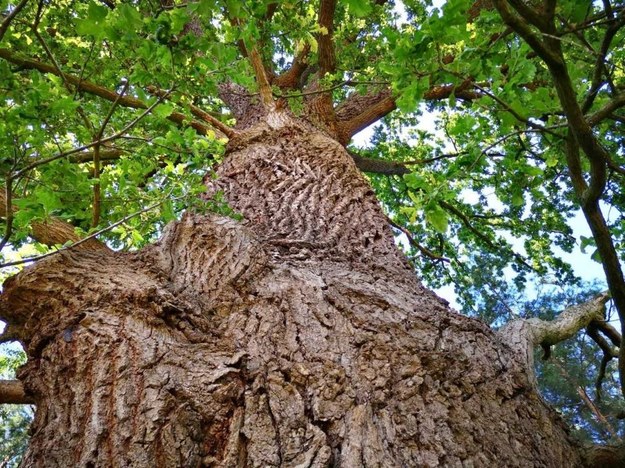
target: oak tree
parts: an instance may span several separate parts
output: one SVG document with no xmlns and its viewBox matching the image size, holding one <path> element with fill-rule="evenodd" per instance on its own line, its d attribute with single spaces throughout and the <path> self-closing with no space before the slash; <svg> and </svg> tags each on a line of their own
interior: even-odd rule
<svg viewBox="0 0 625 468">
<path fill-rule="evenodd" d="M 0 45 L 0 170 L 4 181 L 0 195 L 2 266 L 14 275 L 5 280 L 0 298 L 0 318 L 7 323 L 1 341 L 20 341 L 28 358 L 16 381 L 1 383 L 2 402 L 33 402 L 37 408 L 23 465 L 28 466 L 567 466 L 619 464 L 625 459 L 619 446 L 582 447 L 537 389 L 534 348 L 546 351 L 583 329 L 596 346 L 600 383 L 615 361 L 622 394 L 625 380 L 624 334 L 608 322 L 605 309 L 608 302 L 625 325 L 623 150 L 625 84 L 622 47 L 625 5 L 622 1 L 451 0 L 435 6 L 428 1 L 240 1 L 220 0 L 140 2 L 23 0 L 18 3 L 1 2 Z M 509 274 L 518 290 L 534 278 L 562 286 L 576 284 L 575 274 L 559 253 L 579 248 L 568 221 L 580 209 L 593 235 L 580 241 L 603 266 L 608 292 L 581 299 L 551 315 L 518 314 L 507 302 Z M 459 314 L 421 283 L 454 283 L 465 315 Z M 379 121 L 369 141 L 356 146 L 352 137 Z M 579 393 L 596 417 L 605 417 L 586 393 Z M 405 253 L 395 245 L 400 234 Z"/>
</svg>

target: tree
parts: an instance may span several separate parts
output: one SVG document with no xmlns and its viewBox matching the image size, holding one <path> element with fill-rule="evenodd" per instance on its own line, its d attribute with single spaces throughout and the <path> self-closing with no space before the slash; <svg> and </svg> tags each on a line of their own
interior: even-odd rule
<svg viewBox="0 0 625 468">
<path fill-rule="evenodd" d="M 621 2 L 448 1 L 440 11 L 417 1 L 221 2 L 23 2 L 4 9 L 0 32 L 2 114 L 4 248 L 44 250 L 33 265 L 5 281 L 0 299 L 0 317 L 8 323 L 2 339 L 21 341 L 29 358 L 12 387 L 15 399 L 32 398 L 37 409 L 24 465 L 237 466 L 494 466 L 570 466 L 618 463 L 624 458 L 617 448 L 582 449 L 537 392 L 533 361 L 535 346 L 549 347 L 588 327 L 608 362 L 618 356 L 621 389 L 625 366 L 621 335 L 605 321 L 604 305 L 610 298 L 624 324 L 625 290 L 618 248 L 624 234 L 621 135 L 623 95 L 622 50 L 612 46 L 622 40 L 625 8 Z M 532 275 L 573 283 L 570 267 L 557 257 L 554 246 L 572 250 L 575 245 L 566 217 L 578 207 L 582 210 L 594 235 L 583 242 L 603 264 L 609 291 L 566 309 L 549 321 L 488 315 L 492 298 L 503 304 L 499 274 L 512 267 L 518 288 Z M 454 312 L 415 278 L 414 266 L 421 261 L 421 275 L 433 285 L 448 277 L 456 284 L 467 310 L 490 320 L 498 329 Z M 427 106 L 436 110 L 446 141 L 415 126 Z M 367 149 L 349 146 L 354 134 L 384 118 Z M 392 228 L 407 235 L 413 265 L 395 246 Z M 524 252 L 505 241 L 504 232 L 525 239 Z M 617 209 L 616 219 L 602 215 L 606 204 Z M 465 201 L 476 193 L 478 204 Z"/>
</svg>

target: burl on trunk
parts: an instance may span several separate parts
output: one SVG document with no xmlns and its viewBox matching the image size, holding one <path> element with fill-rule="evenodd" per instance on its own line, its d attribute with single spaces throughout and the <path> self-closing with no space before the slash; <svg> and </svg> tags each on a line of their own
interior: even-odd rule
<svg viewBox="0 0 625 468">
<path fill-rule="evenodd" d="M 221 190 L 231 206 L 245 217 L 242 222 L 212 215 L 186 213 L 180 222 L 170 224 L 158 243 L 140 252 L 69 251 L 42 261 L 6 282 L 0 309 L 24 344 L 29 360 L 20 377 L 38 405 L 31 444 L 24 461 L 24 466 L 289 466 L 296 467 L 528 466 L 575 467 L 582 463 L 562 423 L 537 395 L 524 361 L 484 324 L 451 311 L 440 298 L 422 286 L 394 244 L 393 235 L 370 187 L 340 143 L 284 110 L 276 110 L 251 121 L 229 142 L 227 157 L 215 176 L 207 178 L 207 196 Z"/>
</svg>

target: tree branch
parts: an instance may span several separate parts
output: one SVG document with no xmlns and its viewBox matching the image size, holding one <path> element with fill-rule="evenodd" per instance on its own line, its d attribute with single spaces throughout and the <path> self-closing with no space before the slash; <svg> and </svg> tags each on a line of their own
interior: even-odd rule
<svg viewBox="0 0 625 468">
<path fill-rule="evenodd" d="M 518 33 L 546 63 L 551 64 L 563 65 L 562 58 L 545 45 L 534 32 L 529 24 L 521 17 L 512 12 L 509 7 L 507 0 L 493 0 L 493 3 L 505 23 Z M 523 11 L 523 2 L 519 0 L 514 2 L 516 7 L 519 6 Z"/>
<path fill-rule="evenodd" d="M 396 223 L 387 216 L 388 223 L 403 233 L 407 238 L 410 244 L 418 250 L 425 256 L 433 260 L 440 262 L 449 263 L 450 261 L 449 259 L 438 255 L 423 246 L 415 240 L 411 233 L 407 229 L 400 225 Z"/>
<path fill-rule="evenodd" d="M 609 118 L 614 111 L 625 106 L 625 93 L 620 93 L 603 106 L 602 108 L 591 114 L 587 118 L 588 126 L 589 124 L 592 128 L 598 124 L 607 118 Z"/>
<path fill-rule="evenodd" d="M 217 130 L 217 137 L 223 137 L 232 138 L 236 133 L 233 129 L 211 115 L 207 112 L 195 105 L 189 103 L 189 108 L 192 114 L 197 117 L 208 123 Z M 150 85 L 145 88 L 150 94 L 161 97 L 167 94 L 167 91 L 160 89 L 152 85 Z"/>
<path fill-rule="evenodd" d="M 605 64 L 605 60 L 610 48 L 613 39 L 619 29 L 625 25 L 625 17 L 618 22 L 610 24 L 607 29 L 604 36 L 599 53 L 597 55 L 590 89 L 582 105 L 582 112 L 585 113 L 591 108 L 602 84 L 602 75 L 607 72 Z"/>
<path fill-rule="evenodd" d="M 348 151 L 359 169 L 364 172 L 375 173 L 385 175 L 400 175 L 407 174 L 411 172 L 404 163 L 401 162 L 389 161 L 378 159 L 363 157 L 352 151 Z"/>
<path fill-rule="evenodd" d="M 12 193 L 13 180 L 11 175 L 12 174 L 8 173 L 5 179 L 5 199 L 4 203 L 5 221 L 5 231 L 4 235 L 0 241 L 0 251 L 2 251 L 9 240 L 12 233 L 12 228 L 14 216 L 13 216 Z"/>
<path fill-rule="evenodd" d="M 26 396 L 22 382 L 18 380 L 0 380 L 0 404 L 33 404 L 34 400 L 30 396 Z"/>
<path fill-rule="evenodd" d="M 321 0 L 321 3 L 318 18 L 318 23 L 321 30 L 317 36 L 318 46 L 319 77 L 323 78 L 326 73 L 334 73 L 336 66 L 336 58 L 333 39 L 334 23 L 334 17 L 336 8 L 337 0 Z"/>
<path fill-rule="evenodd" d="M 390 90 L 385 90 L 372 94 L 362 95 L 355 93 L 336 109 L 338 141 L 345 145 L 349 142 L 354 135 L 394 110 L 396 106 L 394 98 L 391 95 Z"/>
<path fill-rule="evenodd" d="M 31 237 L 38 242 L 50 246 L 64 244 L 69 241 L 76 243 L 82 239 L 76 234 L 75 227 L 68 223 L 57 218 L 49 218 L 48 220 L 42 221 L 33 221 L 31 224 Z M 95 239 L 92 239 L 81 244 L 82 248 L 88 250 L 109 250 L 107 246 Z M 6 217 L 6 199 L 4 190 L 0 190 L 0 217 Z M 13 212 L 18 210 L 17 206 L 13 206 Z"/>
<path fill-rule="evenodd" d="M 346 145 L 354 135 L 393 111 L 396 107 L 395 99 L 392 95 L 390 89 L 386 88 L 382 90 L 372 91 L 363 95 L 358 93 L 353 93 L 344 100 L 336 109 L 338 139 L 342 144 Z M 449 98 L 453 93 L 457 98 L 471 101 L 481 97 L 482 95 L 472 90 L 472 83 L 468 82 L 458 86 L 453 84 L 433 86 L 424 93 L 424 99 L 433 101 Z"/>
<path fill-rule="evenodd" d="M 545 62 L 551 74 L 559 99 L 570 129 L 570 134 L 567 140 L 567 161 L 573 184 L 580 201 L 581 207 L 598 248 L 609 289 L 620 318 L 623 336 L 625 331 L 625 279 L 609 228 L 602 213 L 599 203 L 607 182 L 607 163 L 610 159 L 609 155 L 597 139 L 579 104 L 564 58 L 560 38 L 555 38 L 550 34 L 545 36 L 545 43 L 538 40 L 527 23 L 509 11 L 508 2 L 504 0 L 493 0 L 504 21 L 512 27 L 534 50 Z M 590 164 L 590 182 L 586 185 L 579 160 L 578 145 L 584 153 Z M 625 345 L 620 346 L 619 369 L 621 391 L 625 396 Z M 521 0 L 514 0 L 516 5 Z"/>
<path fill-rule="evenodd" d="M 59 71 L 53 66 L 45 63 L 32 60 L 21 57 L 5 48 L 0 48 L 0 57 L 13 64 L 18 65 L 19 69 L 32 69 L 62 77 L 63 79 L 72 84 L 82 91 L 102 98 L 109 101 L 113 102 L 119 98 L 118 105 L 125 107 L 139 109 L 146 109 L 150 106 L 139 99 L 129 96 L 121 96 L 116 92 L 93 83 Z M 187 125 L 195 129 L 198 134 L 202 135 L 206 135 L 213 129 L 198 121 L 194 120 L 190 121 L 186 115 L 179 112 L 174 112 L 167 117 L 167 119 L 179 125 Z"/>
<path fill-rule="evenodd" d="M 308 67 L 308 58 L 310 51 L 310 44 L 306 43 L 301 50 L 295 57 L 289 69 L 274 79 L 273 84 L 282 89 L 296 89 L 300 88 L 300 80 L 303 74 Z"/>
<path fill-rule="evenodd" d="M 271 89 L 271 87 L 266 70 L 261 57 L 256 47 L 252 47 L 249 51 L 249 56 L 250 62 L 254 70 L 259 88 L 259 92 L 261 97 L 261 101 L 264 107 L 268 110 L 275 110 L 275 103 Z"/>
<path fill-rule="evenodd" d="M 128 151 L 116 147 L 112 148 L 107 148 L 105 147 L 100 149 L 100 162 L 109 161 L 113 161 L 119 159 L 124 153 Z M 68 157 L 68 161 L 72 163 L 84 163 L 93 162 L 94 155 L 92 151 L 87 151 L 74 154 Z"/>
<path fill-rule="evenodd" d="M 474 226 L 469 218 L 456 207 L 445 201 L 440 201 L 439 204 L 445 210 L 453 214 L 461 220 L 463 224 L 489 247 L 494 251 L 497 251 L 498 247 L 482 232 Z M 525 260 L 521 255 L 513 251 L 511 251 L 517 262 L 532 271 L 534 269 Z"/>
<path fill-rule="evenodd" d="M 0 41 L 2 40 L 12 21 L 20 12 L 24 8 L 28 2 L 28 0 L 22 0 L 19 4 L 15 6 L 5 18 L 0 27 Z"/>
<path fill-rule="evenodd" d="M 549 347 L 565 340 L 575 335 L 578 331 L 587 327 L 592 321 L 604 321 L 604 309 L 609 297 L 606 292 L 584 303 L 570 307 L 559 313 L 553 321 L 547 321 L 536 318 L 513 320 L 502 327 L 498 333 L 508 345 L 512 347 L 524 365 L 531 382 L 535 384 L 534 365 L 534 348 L 538 346 Z"/>
<path fill-rule="evenodd" d="M 130 214 L 111 224 L 85 237 L 81 238 L 74 243 L 60 248 L 54 251 L 45 254 L 28 257 L 21 260 L 4 263 L 0 264 L 0 268 L 19 265 L 41 260 L 71 249 L 82 248 L 93 241 L 99 242 L 96 237 L 122 224 L 135 217 L 152 210 L 163 204 L 166 200 L 178 200 L 184 198 L 184 196 L 171 198 L 167 197 L 159 201 L 140 210 Z"/>
</svg>

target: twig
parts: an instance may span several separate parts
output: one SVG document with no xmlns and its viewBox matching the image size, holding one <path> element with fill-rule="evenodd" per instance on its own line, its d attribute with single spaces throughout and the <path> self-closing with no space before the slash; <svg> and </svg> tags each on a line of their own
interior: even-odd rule
<svg viewBox="0 0 625 468">
<path fill-rule="evenodd" d="M 129 81 L 126 80 L 122 89 L 113 103 L 98 131 L 94 138 L 96 143 L 94 147 L 93 160 L 94 165 L 93 172 L 93 177 L 96 181 L 93 186 L 93 203 L 92 226 L 94 229 L 99 224 L 101 212 L 101 185 L 99 181 L 100 173 L 100 149 L 101 143 L 98 142 L 103 138 L 104 131 L 112 116 L 120 100 L 127 91 L 129 86 Z"/>
<path fill-rule="evenodd" d="M 591 400 L 588 396 L 585 390 L 580 386 L 578 386 L 577 391 L 580 396 L 582 400 L 595 416 L 600 423 L 602 423 L 607 430 L 610 434 L 612 438 L 616 439 L 620 439 L 618 435 L 610 423 Z"/>
<path fill-rule="evenodd" d="M 410 232 L 404 227 L 396 223 L 391 219 L 387 215 L 387 219 L 390 225 L 394 227 L 406 235 L 411 245 L 418 249 L 422 254 L 434 260 L 449 263 L 450 261 L 449 259 L 438 255 L 434 253 L 419 243 L 415 240 Z"/>
</svg>

